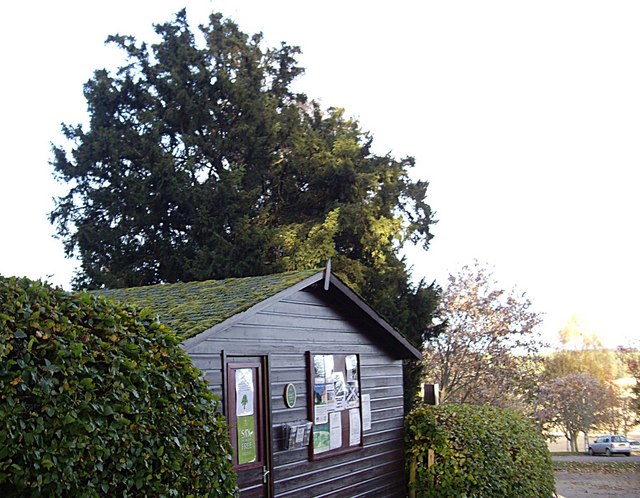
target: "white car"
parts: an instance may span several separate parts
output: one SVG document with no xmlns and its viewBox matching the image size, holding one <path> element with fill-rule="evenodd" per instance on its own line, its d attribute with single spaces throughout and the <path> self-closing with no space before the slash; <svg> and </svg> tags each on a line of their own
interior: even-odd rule
<svg viewBox="0 0 640 498">
<path fill-rule="evenodd" d="M 619 435 L 607 435 L 599 437 L 588 446 L 588 455 L 600 454 L 604 454 L 607 456 L 620 453 L 630 457 L 631 451 L 631 447 L 625 436 Z"/>
</svg>

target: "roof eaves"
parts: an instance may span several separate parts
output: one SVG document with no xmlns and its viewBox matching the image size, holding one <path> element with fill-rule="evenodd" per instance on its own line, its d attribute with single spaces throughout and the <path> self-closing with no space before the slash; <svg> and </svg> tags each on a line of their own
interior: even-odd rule
<svg viewBox="0 0 640 498">
<path fill-rule="evenodd" d="M 365 302 L 357 293 L 352 290 L 336 276 L 332 274 L 330 280 L 331 284 L 333 285 L 344 294 L 367 315 L 386 331 L 396 342 L 399 347 L 408 353 L 407 359 L 423 360 L 424 358 L 419 350 L 412 345 L 404 336 L 392 326 L 378 313 Z"/>
</svg>

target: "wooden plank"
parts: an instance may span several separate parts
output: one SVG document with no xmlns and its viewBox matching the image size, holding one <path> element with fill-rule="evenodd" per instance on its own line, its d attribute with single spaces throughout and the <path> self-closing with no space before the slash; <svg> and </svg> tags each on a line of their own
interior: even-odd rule
<svg viewBox="0 0 640 498">
<path fill-rule="evenodd" d="M 366 391 L 371 395 L 372 399 L 379 398 L 398 397 L 403 395 L 403 390 L 402 386 L 382 386 L 384 387 L 367 388 Z"/>
<path fill-rule="evenodd" d="M 404 459 L 403 452 L 397 448 L 397 442 L 391 441 L 371 448 L 370 452 L 358 459 L 357 463 L 347 461 L 339 462 L 325 461 L 328 465 L 315 470 L 312 465 L 301 468 L 292 463 L 285 468 L 275 468 L 276 487 L 278 491 L 278 496 L 351 496 L 344 491 L 357 487 L 359 493 L 373 493 L 378 486 L 378 482 L 394 482 L 397 490 L 387 496 L 404 496 Z"/>
<path fill-rule="evenodd" d="M 402 384 L 402 376 L 377 376 L 373 377 L 361 375 L 363 385 L 363 389 L 372 389 L 380 387 L 385 387 L 396 386 Z"/>
<path fill-rule="evenodd" d="M 321 318 L 309 316 L 302 314 L 283 314 L 275 313 L 261 312 L 247 317 L 237 324 L 240 325 L 260 325 L 264 327 L 270 327 L 274 326 L 283 327 L 291 327 L 303 330 L 343 330 L 358 333 L 358 328 L 351 323 L 339 317 L 329 317 Z"/>
<path fill-rule="evenodd" d="M 379 431 L 375 432 L 368 431 L 364 433 L 364 438 L 365 446 L 383 442 L 391 441 L 395 441 L 402 440 L 404 433 L 404 426 L 400 425 L 383 431 Z"/>
<path fill-rule="evenodd" d="M 208 383 L 212 387 L 218 387 L 222 386 L 223 379 L 222 376 L 222 372 L 219 370 L 208 370 L 203 372 L 203 377 Z"/>
<path fill-rule="evenodd" d="M 374 488 L 370 490 L 365 490 L 361 492 L 357 485 L 354 488 L 354 494 L 351 495 L 351 498 L 385 498 L 401 496 L 403 497 L 406 495 L 398 489 L 397 481 L 393 479 L 388 479 L 386 476 L 381 478 L 375 478 Z"/>
<path fill-rule="evenodd" d="M 337 318 L 344 319 L 337 311 L 323 303 L 317 301 L 311 302 L 292 301 L 289 300 L 285 301 L 280 301 L 266 311 L 282 314 L 296 314 L 318 318 Z"/>
<path fill-rule="evenodd" d="M 317 460 L 313 461 L 307 459 L 303 462 L 297 461 L 292 461 L 287 464 L 279 462 L 274 462 L 274 470 L 278 471 L 281 478 L 284 479 L 295 478 L 296 476 L 314 472 L 322 472 L 339 473 L 343 471 L 345 466 L 353 466 L 354 460 L 371 463 L 382 453 L 386 453 L 394 451 L 398 449 L 394 441 L 384 441 L 379 443 L 375 443 L 351 453 L 339 454 L 330 459 Z M 297 466 L 302 466 L 299 470 Z"/>
<path fill-rule="evenodd" d="M 378 409 L 381 409 L 393 407 L 403 407 L 404 400 L 402 396 L 396 396 L 394 397 L 389 397 L 383 398 L 373 397 L 371 400 L 371 404 L 372 412 Z"/>
<path fill-rule="evenodd" d="M 385 419 L 398 418 L 402 418 L 404 414 L 404 410 L 402 406 L 395 407 L 387 408 L 384 409 L 372 411 L 372 416 L 377 419 Z"/>
<path fill-rule="evenodd" d="M 306 351 L 301 352 L 281 354 L 283 353 L 275 353 L 271 355 L 273 365 L 274 365 L 273 369 L 278 372 L 284 371 L 285 372 L 290 369 L 294 369 L 297 371 L 306 370 Z"/>
<path fill-rule="evenodd" d="M 371 341 L 352 331 L 344 330 L 340 330 L 333 328 L 305 328 L 290 326 L 271 325 L 259 324 L 249 324 L 243 323 L 213 337 L 209 337 L 208 341 L 215 342 L 222 340 L 229 341 L 245 339 L 265 341 L 283 341 L 300 344 L 312 340 L 319 342 L 326 337 L 325 342 L 332 342 L 336 340 L 345 341 L 352 336 L 354 341 L 363 344 L 371 344 Z"/>
<path fill-rule="evenodd" d="M 274 462 L 277 462 L 278 465 L 282 466 L 290 464 L 302 465 L 306 465 L 308 454 L 308 450 L 306 447 L 297 449 L 283 450 L 280 444 L 277 444 L 274 449 Z"/>
<path fill-rule="evenodd" d="M 330 354 L 336 351 L 348 351 L 353 354 L 368 353 L 372 351 L 374 347 L 361 341 L 352 341 L 347 338 L 341 341 L 326 342 L 320 338 L 305 342 L 295 342 L 271 340 L 263 342 L 254 338 L 234 339 L 229 339 L 225 341 L 204 341 L 197 347 L 201 347 L 208 342 L 209 349 L 219 349 L 223 348 L 231 354 L 246 354 L 253 355 L 268 354 L 285 351 L 294 352 L 299 351 L 302 346 L 318 354 Z"/>
<path fill-rule="evenodd" d="M 346 492 L 350 498 L 404 498 L 406 495 L 403 472 L 398 471 L 393 475 L 386 474 L 384 475 L 374 475 L 373 477 L 355 482 L 345 487 L 343 491 L 336 492 L 332 491 L 318 496 L 318 498 L 326 498 L 330 497 L 337 498 L 343 498 Z"/>
<path fill-rule="evenodd" d="M 363 358 L 362 361 L 361 375 L 366 377 L 387 376 L 391 376 L 395 377 L 402 376 L 402 365 L 382 364 L 371 364 L 367 363 L 366 358 Z"/>
<path fill-rule="evenodd" d="M 393 419 L 384 419 L 374 420 L 372 423 L 372 428 L 371 432 L 367 432 L 367 434 L 371 433 L 382 432 L 388 430 L 393 429 L 404 426 L 404 422 L 403 418 L 398 419 L 397 417 Z"/>
<path fill-rule="evenodd" d="M 336 343 L 368 345 L 371 351 L 379 351 L 378 347 L 362 334 L 358 334 L 351 331 L 326 328 L 308 328 L 286 327 L 272 325 L 268 326 L 260 324 L 253 325 L 241 324 L 213 337 L 203 342 L 241 341 L 245 340 L 265 342 L 284 342 L 293 344 L 316 343 L 324 343 L 329 344 Z"/>
<path fill-rule="evenodd" d="M 285 408 L 283 401 L 281 409 L 273 409 L 272 414 L 272 426 L 277 428 L 281 424 L 302 420 L 307 420 L 308 416 L 308 412 L 306 403 L 291 409 Z"/>
<path fill-rule="evenodd" d="M 188 353 L 195 367 L 203 371 L 210 370 L 221 370 L 221 358 L 219 352 L 215 353 L 209 351 L 205 353 L 195 354 Z"/>
<path fill-rule="evenodd" d="M 327 307 L 328 305 L 327 301 L 321 298 L 324 292 L 317 292 L 312 290 L 304 289 L 304 290 L 297 292 L 286 297 L 279 302 L 295 303 L 302 304 L 308 304 L 322 306 Z"/>
<path fill-rule="evenodd" d="M 301 366 L 297 365 L 293 365 L 285 367 L 273 367 L 271 374 L 271 385 L 284 384 L 291 382 L 296 382 L 306 378 L 307 370 L 304 364 Z M 297 363 L 299 363 L 305 360 L 298 360 Z"/>
</svg>

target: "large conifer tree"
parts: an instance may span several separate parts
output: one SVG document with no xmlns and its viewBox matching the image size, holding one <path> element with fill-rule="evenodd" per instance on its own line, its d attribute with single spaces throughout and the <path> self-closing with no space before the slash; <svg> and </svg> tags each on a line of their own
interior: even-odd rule
<svg viewBox="0 0 640 498">
<path fill-rule="evenodd" d="M 159 42 L 149 46 L 125 35 L 108 38 L 124 50 L 128 61 L 115 71 L 97 70 L 84 87 L 90 118 L 88 127 L 63 125 L 63 133 L 69 143 L 54 147 L 53 167 L 57 178 L 70 186 L 67 194 L 59 198 L 51 216 L 68 255 L 77 254 L 82 264 L 73 285 L 86 288 L 117 287 L 253 275 L 320 266 L 332 256 L 335 270 L 419 347 L 422 343 L 433 312 L 435 289 L 422 283 L 415 287 L 398 251 L 406 241 L 428 246 L 433 215 L 426 201 L 427 183 L 408 178 L 414 159 L 375 155 L 371 150 L 372 137 L 338 109 L 324 109 L 291 89 L 291 82 L 304 71 L 295 61 L 300 49 L 284 44 L 277 48 L 264 48 L 260 35 L 248 36 L 233 22 L 215 13 L 201 29 L 205 42 L 198 44 L 182 10 L 172 21 L 156 26 Z"/>
</svg>

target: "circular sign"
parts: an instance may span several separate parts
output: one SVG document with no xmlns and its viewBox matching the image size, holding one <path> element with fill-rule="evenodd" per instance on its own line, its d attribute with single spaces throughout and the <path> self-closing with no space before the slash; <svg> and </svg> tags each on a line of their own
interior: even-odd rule
<svg viewBox="0 0 640 498">
<path fill-rule="evenodd" d="M 293 408 L 296 403 L 297 392 L 294 384 L 290 383 L 285 386 L 285 390 L 284 395 L 285 402 L 288 408 Z"/>
</svg>

